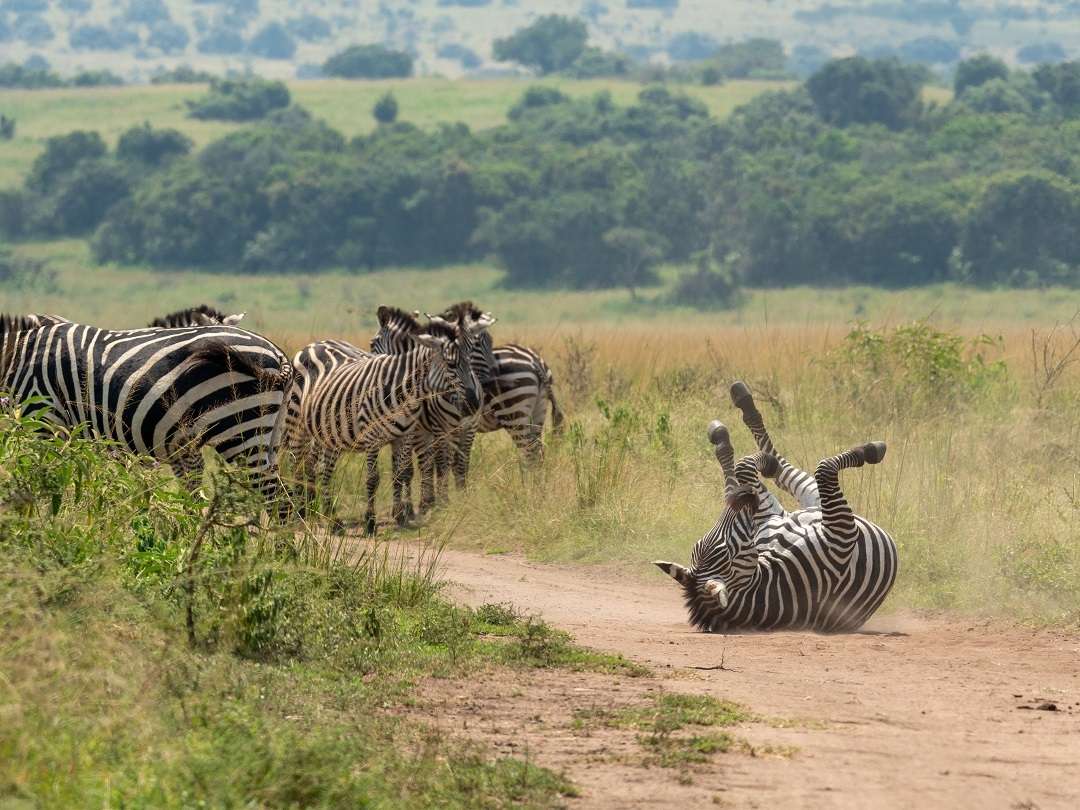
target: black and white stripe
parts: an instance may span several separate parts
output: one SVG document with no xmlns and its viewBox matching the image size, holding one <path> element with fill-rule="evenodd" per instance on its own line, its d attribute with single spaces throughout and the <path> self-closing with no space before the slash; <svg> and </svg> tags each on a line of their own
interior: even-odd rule
<svg viewBox="0 0 1080 810">
<path fill-rule="evenodd" d="M 175 328 L 194 326 L 208 326 L 219 325 L 236 326 L 245 317 L 246 313 L 226 314 L 206 304 L 201 304 L 196 306 L 170 313 L 164 316 L 153 319 L 149 324 L 150 327 Z"/>
<path fill-rule="evenodd" d="M 719 421 L 710 425 L 709 435 L 725 476 L 726 507 L 715 527 L 695 544 L 689 568 L 662 560 L 656 564 L 682 585 L 691 623 L 702 630 L 716 632 L 747 630 L 799 629 L 839 633 L 858 629 L 881 605 L 895 581 L 898 565 L 896 545 L 888 533 L 873 523 L 852 513 L 839 485 L 840 470 L 880 462 L 885 455 L 885 443 L 866 444 L 821 461 L 812 476 L 777 455 L 748 389 L 740 382 L 732 387 L 732 398 L 755 437 L 760 451 L 735 463 L 728 430 Z M 772 478 L 800 503 L 801 509 L 788 513 L 762 483 L 761 476 Z"/>
<path fill-rule="evenodd" d="M 289 398 L 287 444 L 294 458 L 296 475 L 305 488 L 305 503 L 311 502 L 318 484 L 326 491 L 341 452 L 352 451 L 367 453 L 367 509 L 364 522 L 370 534 L 375 530 L 375 496 L 379 480 L 377 458 L 379 449 L 408 435 L 415 427 L 425 404 L 444 398 L 454 398 L 473 411 L 479 404 L 479 385 L 462 350 L 460 330 L 448 323 L 433 323 L 411 335 L 412 347 L 406 351 L 388 354 L 369 353 L 342 341 L 319 341 L 304 348 L 293 358 L 298 377 Z M 380 322 L 397 310 L 380 307 Z"/>
<path fill-rule="evenodd" d="M 172 465 L 180 473 L 202 469 L 201 447 L 212 446 L 227 461 L 250 469 L 260 490 L 269 495 L 277 493 L 277 451 L 282 434 L 285 392 L 291 380 L 292 368 L 284 354 L 271 341 L 244 330 L 226 326 L 112 331 L 44 316 L 31 316 L 49 322 L 38 325 L 1 316 L 0 388 L 20 404 L 40 396 L 41 402 L 27 406 L 44 410 L 43 417 L 70 428 L 85 424 L 92 435 Z"/>
</svg>

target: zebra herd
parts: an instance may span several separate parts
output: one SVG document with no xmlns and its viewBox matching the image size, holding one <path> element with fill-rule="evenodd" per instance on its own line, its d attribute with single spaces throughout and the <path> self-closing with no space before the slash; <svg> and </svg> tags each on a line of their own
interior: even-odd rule
<svg viewBox="0 0 1080 810">
<path fill-rule="evenodd" d="M 92 435 L 169 464 L 192 485 L 202 467 L 202 447 L 213 447 L 224 460 L 249 469 L 260 492 L 282 504 L 284 518 L 295 500 L 283 496 L 278 464 L 283 447 L 291 458 L 300 512 L 306 513 L 328 486 L 342 452 L 361 452 L 367 457 L 365 530 L 374 533 L 379 450 L 391 445 L 394 520 L 404 526 L 414 518 L 411 489 L 414 454 L 421 472 L 421 515 L 446 496 L 451 467 L 459 489 L 466 484 L 475 433 L 506 429 L 528 463 L 543 460 L 542 433 L 549 405 L 555 430 L 563 424 L 550 369 L 538 353 L 522 345 L 494 346 L 489 330 L 496 318 L 466 300 L 420 322 L 420 313 L 385 306 L 378 308 L 379 329 L 367 350 L 333 338 L 310 343 L 290 359 L 270 340 L 237 326 L 244 314 L 225 315 L 206 305 L 170 314 L 141 330 L 106 330 L 47 315 L 0 316 L 0 390 L 20 406 L 69 429 L 84 424 Z M 717 523 L 694 547 L 689 568 L 665 560 L 655 563 L 681 585 L 692 626 L 712 632 L 790 628 L 832 632 L 856 630 L 875 612 L 890 591 L 897 573 L 896 545 L 886 531 L 852 512 L 838 484 L 841 469 L 879 463 L 885 455 L 885 443 L 869 443 L 821 461 L 812 476 L 778 454 L 746 384 L 734 383 L 730 393 L 759 450 L 736 462 L 728 428 L 715 421 L 708 432 L 725 479 L 725 507 Z M 761 478 L 771 478 L 801 506 L 788 513 Z"/>
<path fill-rule="evenodd" d="M 343 451 L 367 454 L 367 532 L 374 533 L 379 450 L 388 443 L 393 447 L 394 517 L 402 526 L 415 516 L 411 503 L 412 458 L 415 452 L 421 466 L 421 514 L 431 509 L 446 489 L 451 458 L 459 486 L 464 487 L 474 433 L 506 428 L 528 462 L 542 458 L 542 432 L 549 402 L 556 429 L 561 423 L 550 370 L 537 352 L 516 344 L 494 348 L 488 330 L 496 319 L 466 301 L 420 323 L 419 314 L 385 306 L 378 309 L 380 328 L 367 351 L 342 340 L 320 340 L 300 349 L 291 362 L 270 340 L 237 326 L 244 314 L 227 315 L 205 305 L 170 313 L 142 329 L 114 331 L 79 324 L 51 315 L 0 316 L 0 390 L 61 426 L 86 425 L 91 434 L 171 465 L 190 485 L 199 479 L 204 445 L 214 448 L 226 461 L 248 468 L 266 498 L 279 498 L 281 516 L 292 512 L 294 497 L 301 513 L 308 513 L 319 493 L 326 493 L 337 462 Z M 298 490 L 283 492 L 277 464 L 283 447 L 292 459 Z"/>
</svg>

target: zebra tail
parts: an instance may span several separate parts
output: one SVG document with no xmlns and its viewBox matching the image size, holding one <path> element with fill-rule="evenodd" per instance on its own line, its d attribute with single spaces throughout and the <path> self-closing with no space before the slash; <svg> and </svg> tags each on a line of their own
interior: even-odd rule
<svg viewBox="0 0 1080 810">
<path fill-rule="evenodd" d="M 213 342 L 193 353 L 192 358 L 193 362 L 203 362 L 219 366 L 228 371 L 235 371 L 254 377 L 266 388 L 287 390 L 294 373 L 292 364 L 282 357 L 279 370 L 265 369 L 247 356 L 229 345 L 219 342 Z"/>
</svg>

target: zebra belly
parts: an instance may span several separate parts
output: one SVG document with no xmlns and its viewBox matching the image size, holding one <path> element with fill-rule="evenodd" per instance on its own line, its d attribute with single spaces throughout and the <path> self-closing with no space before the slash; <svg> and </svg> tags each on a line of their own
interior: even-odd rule
<svg viewBox="0 0 1080 810">
<path fill-rule="evenodd" d="M 758 564 L 752 586 L 731 593 L 729 607 L 720 621 L 728 629 L 774 630 L 779 629 L 807 629 L 823 632 L 842 632 L 856 630 L 872 615 L 890 591 L 897 571 L 896 545 L 883 530 L 866 520 L 856 517 L 859 534 L 851 549 L 842 549 L 822 535 L 819 510 L 803 510 L 804 513 L 768 520 L 757 534 Z"/>
</svg>

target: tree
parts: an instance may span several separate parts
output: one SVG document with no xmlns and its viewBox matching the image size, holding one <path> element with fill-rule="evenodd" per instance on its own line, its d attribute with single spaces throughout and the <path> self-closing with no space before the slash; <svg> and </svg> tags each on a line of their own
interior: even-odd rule
<svg viewBox="0 0 1080 810">
<path fill-rule="evenodd" d="M 264 117 L 273 110 L 289 107 L 290 99 L 289 90 L 283 82 L 258 79 L 214 80 L 207 94 L 198 100 L 186 102 L 190 117 L 205 120 L 219 120 L 246 121 Z"/>
<path fill-rule="evenodd" d="M 713 260 L 709 251 L 703 251 L 698 254 L 694 269 L 680 275 L 670 296 L 673 303 L 701 310 L 720 309 L 729 309 L 738 304 L 741 297 L 739 288 L 734 275 L 729 268 L 718 266 Z"/>
<path fill-rule="evenodd" d="M 901 129 L 913 120 L 919 112 L 919 93 L 924 80 L 924 73 L 905 66 L 894 60 L 870 60 L 857 56 L 830 61 L 809 79 L 805 85 L 821 118 L 840 127 L 858 123 L 880 123 L 892 129 Z"/>
<path fill-rule="evenodd" d="M 347 78 L 377 79 L 382 78 L 403 78 L 413 75 L 413 57 L 407 53 L 390 49 L 380 45 L 357 45 L 348 48 L 330 57 L 323 65 L 323 73 L 328 76 Z"/>
<path fill-rule="evenodd" d="M 1080 114 L 1080 61 L 1072 61 L 1054 65 L 1042 65 L 1035 70 L 1032 75 L 1038 87 L 1049 95 L 1053 100 L 1067 115 L 1075 115 Z"/>
<path fill-rule="evenodd" d="M 295 53 L 297 47 L 295 41 L 280 23 L 272 22 L 260 29 L 249 43 L 248 50 L 257 56 L 270 59 L 291 59 Z"/>
<path fill-rule="evenodd" d="M 607 231 L 603 236 L 604 243 L 615 253 L 619 260 L 615 276 L 617 280 L 628 289 L 631 299 L 637 300 L 636 287 L 656 280 L 655 269 L 665 256 L 666 250 L 665 240 L 656 233 L 639 228 L 623 227 L 616 227 Z"/>
<path fill-rule="evenodd" d="M 1066 60 L 1066 52 L 1062 46 L 1055 42 L 1041 42 L 1027 45 L 1018 49 L 1017 58 L 1021 63 L 1030 64 L 1039 64 L 1060 62 Z"/>
<path fill-rule="evenodd" d="M 773 39 L 755 38 L 741 42 L 721 45 L 709 59 L 709 64 L 717 67 L 723 76 L 729 78 L 772 78 L 783 76 L 785 72 L 786 59 L 782 43 Z"/>
<path fill-rule="evenodd" d="M 198 43 L 197 48 L 200 53 L 228 55 L 242 52 L 245 44 L 242 35 L 233 29 L 222 27 L 217 27 L 210 30 Z"/>
<path fill-rule="evenodd" d="M 313 14 L 306 13 L 298 17 L 291 18 L 285 22 L 286 30 L 295 37 L 310 42 L 325 40 L 331 36 L 332 28 L 327 21 Z"/>
<path fill-rule="evenodd" d="M 515 61 L 544 75 L 569 68 L 584 50 L 589 36 L 583 21 L 558 15 L 544 15 L 530 25 L 515 32 L 512 36 L 495 40 L 492 53 L 498 61 Z"/>
<path fill-rule="evenodd" d="M 174 158 L 188 154 L 193 144 L 190 138 L 175 129 L 153 129 L 148 122 L 127 130 L 119 138 L 116 151 L 117 158 L 126 162 L 137 161 L 154 167 Z"/>
<path fill-rule="evenodd" d="M 1041 171 L 1003 173 L 991 178 L 969 216 L 960 240 L 967 280 L 981 285 L 1016 284 L 1080 283 L 1080 186 L 1058 175 Z"/>
<path fill-rule="evenodd" d="M 904 61 L 920 63 L 925 65 L 950 64 L 960 59 L 960 49 L 954 42 L 936 37 L 931 36 L 910 40 L 902 44 L 899 48 L 899 54 Z"/>
<path fill-rule="evenodd" d="M 392 92 L 387 92 L 377 100 L 373 108 L 373 115 L 377 122 L 384 125 L 393 123 L 397 117 L 399 109 L 398 103 Z"/>
<path fill-rule="evenodd" d="M 46 141 L 45 151 L 34 160 L 26 186 L 38 191 L 50 191 L 61 177 L 72 170 L 82 161 L 100 158 L 106 154 L 106 146 L 100 135 L 95 131 L 83 131 L 79 130 L 66 135 L 49 137 Z"/>
<path fill-rule="evenodd" d="M 188 46 L 190 39 L 186 29 L 182 25 L 169 21 L 156 22 L 151 26 L 150 35 L 148 39 L 148 45 L 159 49 L 166 54 L 172 54 L 184 51 Z"/>
<path fill-rule="evenodd" d="M 1008 79 L 1009 71 L 1005 63 L 989 54 L 980 54 L 960 62 L 957 66 L 954 78 L 954 94 L 960 96 L 966 89 L 977 87 L 994 79 Z"/>
</svg>

